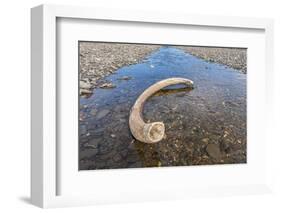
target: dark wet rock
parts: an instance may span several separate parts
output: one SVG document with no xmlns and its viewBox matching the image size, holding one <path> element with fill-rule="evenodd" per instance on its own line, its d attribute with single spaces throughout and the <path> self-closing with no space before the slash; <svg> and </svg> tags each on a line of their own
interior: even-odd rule
<svg viewBox="0 0 281 213">
<path fill-rule="evenodd" d="M 83 144 L 89 141 L 89 138 L 87 137 L 81 137 L 80 140 L 81 143 Z M 80 145 L 81 145 L 81 144 L 80 143 Z"/>
<path fill-rule="evenodd" d="M 104 145 L 104 142 L 100 147 L 99 145 L 99 150 L 101 155 L 107 154 L 113 150 L 108 146 Z"/>
<path fill-rule="evenodd" d="M 106 165 L 106 162 L 104 161 L 98 161 L 97 163 L 96 161 L 96 166 L 95 167 L 99 169 L 103 169 Z"/>
<path fill-rule="evenodd" d="M 208 144 L 206 148 L 206 150 L 210 157 L 215 158 L 213 159 L 219 160 L 221 157 L 221 153 L 219 145 L 215 144 Z"/>
<path fill-rule="evenodd" d="M 87 143 L 84 145 L 85 147 L 94 148 L 98 148 L 99 144 L 104 140 L 101 138 L 96 138 L 92 139 Z"/>
<path fill-rule="evenodd" d="M 82 159 L 84 160 L 80 160 L 79 163 L 79 170 L 86 170 L 91 169 L 92 165 L 93 167 L 93 162 L 90 160 Z"/>
<path fill-rule="evenodd" d="M 79 155 L 80 153 L 80 158 L 89 158 L 94 156 L 98 153 L 98 149 L 85 149 L 87 150 L 80 151 L 80 152 Z"/>
<path fill-rule="evenodd" d="M 237 151 L 242 150 L 242 145 L 237 143 L 233 144 L 232 145 L 232 149 L 233 151 Z"/>
<path fill-rule="evenodd" d="M 106 150 L 108 151 L 104 153 L 101 153 L 100 158 L 102 160 L 106 160 L 113 159 L 114 156 L 117 155 L 117 151 L 113 150 L 112 152 L 112 149 L 108 149 L 110 150 Z"/>
<path fill-rule="evenodd" d="M 126 157 L 128 153 L 128 150 L 126 149 L 123 150 L 119 153 L 124 157 Z"/>
<path fill-rule="evenodd" d="M 175 95 L 178 97 L 183 97 L 187 94 L 183 92 L 180 93 Z"/>
<path fill-rule="evenodd" d="M 226 153 L 230 153 L 231 149 L 231 143 L 229 141 L 225 140 L 221 142 L 220 145 L 221 150 L 222 150 Z"/>
<path fill-rule="evenodd" d="M 114 108 L 115 113 L 116 112 L 119 112 L 123 110 L 124 107 L 121 105 L 117 104 Z"/>
<path fill-rule="evenodd" d="M 139 158 L 138 157 L 136 154 L 131 154 L 127 156 L 127 161 L 130 163 L 138 161 Z"/>
<path fill-rule="evenodd" d="M 126 119 L 122 118 L 119 119 L 120 123 L 126 123 L 128 121 Z"/>
<path fill-rule="evenodd" d="M 80 125 L 80 133 L 83 135 L 87 133 L 87 126 L 85 125 Z"/>
<path fill-rule="evenodd" d="M 116 162 L 120 161 L 122 158 L 120 154 L 116 154 L 115 156 L 114 154 L 113 160 Z"/>
<path fill-rule="evenodd" d="M 99 111 L 96 116 L 96 119 L 101 119 L 110 113 L 110 110 L 106 109 L 102 109 L 104 110 Z"/>
<path fill-rule="evenodd" d="M 132 163 L 127 166 L 130 168 L 139 168 L 143 166 L 141 162 L 134 162 L 136 163 Z"/>
<path fill-rule="evenodd" d="M 220 146 L 221 150 L 225 152 L 226 153 L 230 153 L 233 147 L 233 142 L 234 142 L 232 137 L 230 136 L 228 132 L 225 131 L 223 137 L 220 141 Z"/>
<path fill-rule="evenodd" d="M 130 142 L 129 146 L 128 144 L 128 149 L 130 150 L 134 150 L 135 149 L 135 145 L 134 142 Z"/>
<path fill-rule="evenodd" d="M 123 76 L 117 79 L 120 80 L 129 80 L 133 78 L 129 76 Z"/>
<path fill-rule="evenodd" d="M 91 109 L 90 114 L 94 116 L 97 114 L 97 109 L 95 108 L 93 109 Z"/>
</svg>

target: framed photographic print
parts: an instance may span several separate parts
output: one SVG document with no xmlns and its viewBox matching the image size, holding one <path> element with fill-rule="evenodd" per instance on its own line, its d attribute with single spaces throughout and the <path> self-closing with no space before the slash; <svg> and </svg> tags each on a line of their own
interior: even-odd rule
<svg viewBox="0 0 281 213">
<path fill-rule="evenodd" d="M 63 6 L 43 5 L 32 9 L 32 141 L 31 154 L 32 180 L 31 197 L 34 204 L 43 207 L 86 205 L 102 203 L 133 202 L 184 198 L 188 197 L 262 193 L 270 191 L 270 159 L 269 161 L 272 98 L 269 91 L 272 86 L 273 71 L 272 52 L 273 45 L 272 36 L 273 25 L 271 19 L 205 16 L 179 14 L 153 13 L 145 11 L 127 11 Z"/>
</svg>

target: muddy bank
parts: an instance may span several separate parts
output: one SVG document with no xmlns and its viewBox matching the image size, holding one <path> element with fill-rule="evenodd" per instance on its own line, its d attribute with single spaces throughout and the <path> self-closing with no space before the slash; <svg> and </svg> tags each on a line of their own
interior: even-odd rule
<svg viewBox="0 0 281 213">
<path fill-rule="evenodd" d="M 80 62 L 80 94 L 91 94 L 92 89 L 100 86 L 107 87 L 114 87 L 114 85 L 99 80 L 113 73 L 118 69 L 124 66 L 138 63 L 151 53 L 157 50 L 161 46 L 155 45 L 145 45 L 127 44 L 105 43 L 80 42 L 79 46 L 80 46 L 79 54 Z"/>
<path fill-rule="evenodd" d="M 214 62 L 226 65 L 232 68 L 237 69 L 245 73 L 247 72 L 247 51 L 246 49 L 238 48 L 219 48 L 205 47 L 177 46 L 177 48 L 179 48 L 185 51 L 186 52 L 191 54 L 197 57 L 201 58 L 210 62 Z"/>
</svg>

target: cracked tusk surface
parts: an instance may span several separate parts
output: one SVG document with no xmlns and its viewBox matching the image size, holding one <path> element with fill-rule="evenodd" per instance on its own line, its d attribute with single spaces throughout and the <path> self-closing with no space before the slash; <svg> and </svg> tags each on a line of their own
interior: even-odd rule
<svg viewBox="0 0 281 213">
<path fill-rule="evenodd" d="M 144 105 L 147 99 L 153 95 L 153 94 L 162 89 L 168 86 L 173 85 L 180 84 L 184 84 L 188 86 L 193 87 L 193 81 L 190 80 L 185 78 L 167 78 L 169 79 L 162 80 L 154 84 L 146 89 L 138 98 L 132 108 L 130 114 L 129 120 L 129 124 L 130 130 L 134 137 L 138 140 L 145 143 L 156 143 L 162 140 L 165 134 L 165 126 L 163 122 L 159 122 L 145 123 L 143 119 L 142 113 Z"/>
</svg>

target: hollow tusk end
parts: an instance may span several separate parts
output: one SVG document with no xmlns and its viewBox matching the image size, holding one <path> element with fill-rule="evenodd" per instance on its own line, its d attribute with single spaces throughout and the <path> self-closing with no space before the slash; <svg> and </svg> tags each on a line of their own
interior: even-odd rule
<svg viewBox="0 0 281 213">
<path fill-rule="evenodd" d="M 156 143 L 160 141 L 164 138 L 165 132 L 165 126 L 163 122 L 155 122 L 151 123 L 145 124 L 143 131 L 144 131 L 145 141 L 147 143 Z"/>
</svg>

